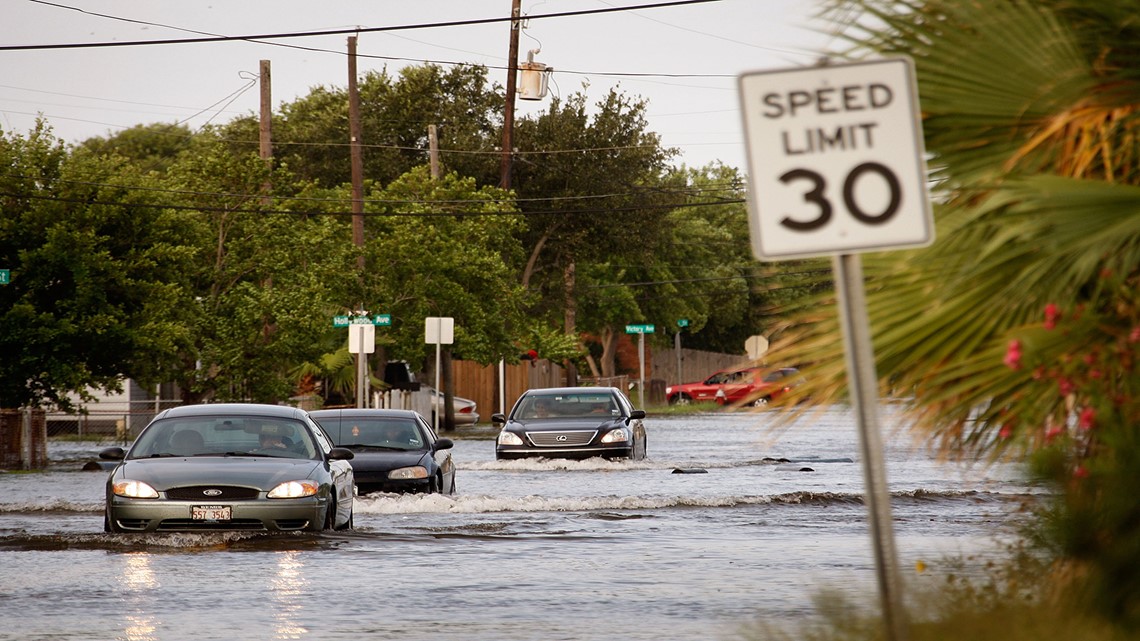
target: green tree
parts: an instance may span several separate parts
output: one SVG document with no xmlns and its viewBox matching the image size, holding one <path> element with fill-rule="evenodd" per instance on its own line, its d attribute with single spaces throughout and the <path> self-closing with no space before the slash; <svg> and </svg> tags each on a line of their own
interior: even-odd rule
<svg viewBox="0 0 1140 641">
<path fill-rule="evenodd" d="M 451 173 L 433 180 L 426 167 L 419 167 L 370 196 L 368 205 L 366 270 L 361 299 L 393 316 L 393 328 L 384 331 L 391 340 L 393 357 L 419 363 L 429 354 L 424 342 L 424 317 L 447 316 L 455 318 L 455 351 L 467 359 L 487 363 L 515 354 L 515 334 L 522 321 L 524 294 L 516 279 L 522 254 L 516 235 L 525 224 L 507 194 L 495 187 L 477 187 L 474 180 Z"/>
<path fill-rule="evenodd" d="M 11 134 L 0 137 L 0 164 L 6 168 L 0 179 L 0 262 L 12 272 L 12 283 L 0 288 L 0 352 L 0 407 L 55 405 L 69 409 L 68 393 L 88 397 L 88 388 L 114 390 L 125 375 L 147 383 L 161 382 L 175 370 L 178 354 L 190 341 L 180 318 L 191 295 L 187 277 L 193 257 L 185 216 L 160 204 L 154 183 L 123 162 L 80 151 L 71 155 L 42 123 L 26 137 Z"/>
<path fill-rule="evenodd" d="M 102 156 L 117 155 L 129 160 L 144 172 L 152 171 L 162 172 L 169 168 L 176 158 L 191 147 L 193 135 L 187 126 L 174 123 L 170 124 L 137 125 L 106 137 L 93 137 L 83 141 L 78 148 Z"/>
<path fill-rule="evenodd" d="M 187 401 L 220 400 L 284 401 L 295 392 L 292 372 L 300 362 L 315 360 L 328 350 L 332 316 L 344 309 L 346 281 L 352 278 L 353 253 L 345 225 L 326 213 L 328 202 L 288 183 L 291 177 L 282 170 L 273 175 L 257 155 L 234 155 L 223 142 L 202 137 L 170 170 L 167 182 L 184 207 L 195 212 L 195 244 L 198 260 L 192 272 L 197 305 L 185 318 L 193 328 L 194 348 L 185 352 L 181 382 Z"/>
<path fill-rule="evenodd" d="M 386 71 L 365 73 L 357 82 L 360 102 L 364 176 L 384 186 L 415 167 L 428 163 L 428 125 L 436 125 L 444 170 L 479 178 L 482 184 L 497 184 L 498 153 L 494 151 L 500 140 L 503 99 L 500 92 L 488 84 L 486 69 L 478 66 L 456 66 L 446 70 L 436 65 L 427 64 L 402 68 L 395 78 Z M 297 178 L 328 188 L 346 183 L 351 175 L 347 88 L 314 87 L 308 95 L 283 105 L 273 121 L 275 160 L 291 169 Z M 222 129 L 222 136 L 243 154 L 258 151 L 258 119 L 253 116 L 234 120 Z"/>
</svg>

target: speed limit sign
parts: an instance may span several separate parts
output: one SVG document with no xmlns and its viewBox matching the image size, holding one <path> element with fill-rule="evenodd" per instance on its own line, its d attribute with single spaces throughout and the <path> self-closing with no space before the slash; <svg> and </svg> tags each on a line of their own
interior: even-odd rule
<svg viewBox="0 0 1140 641">
<path fill-rule="evenodd" d="M 762 261 L 856 253 L 923 246 L 933 242 L 933 224 L 926 177 L 925 156 L 912 60 L 905 57 L 880 60 L 741 74 L 738 81 L 748 157 L 750 226 L 754 254 Z"/>
</svg>

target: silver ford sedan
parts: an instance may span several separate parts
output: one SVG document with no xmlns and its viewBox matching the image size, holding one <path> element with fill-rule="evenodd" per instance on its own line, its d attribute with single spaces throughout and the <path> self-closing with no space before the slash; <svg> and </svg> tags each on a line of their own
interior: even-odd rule
<svg viewBox="0 0 1140 641">
<path fill-rule="evenodd" d="M 303 410 L 282 406 L 238 403 L 183 406 L 163 411 L 150 422 L 127 451 L 116 447 L 101 451 L 100 458 L 120 461 L 107 478 L 104 530 L 113 533 L 229 530 L 283 532 L 351 528 L 353 520 L 354 477 L 350 462 L 353 452 L 334 446 L 327 434 Z"/>
</svg>

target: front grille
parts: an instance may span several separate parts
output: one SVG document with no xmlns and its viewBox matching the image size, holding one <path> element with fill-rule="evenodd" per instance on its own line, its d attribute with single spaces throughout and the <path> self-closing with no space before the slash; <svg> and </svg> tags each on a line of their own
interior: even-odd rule
<svg viewBox="0 0 1140 641">
<path fill-rule="evenodd" d="M 156 530 L 161 531 L 215 531 L 220 530 L 265 531 L 264 523 L 257 519 L 235 519 L 228 521 L 217 521 L 213 522 L 188 519 L 164 519 Z"/>
<path fill-rule="evenodd" d="M 553 431 L 527 432 L 527 437 L 534 446 L 541 447 L 574 447 L 587 445 L 592 441 L 597 432 L 596 430 L 581 430 L 579 431 Z"/>
<path fill-rule="evenodd" d="M 250 500 L 258 498 L 259 489 L 233 486 L 222 486 L 204 485 L 202 486 L 192 486 L 173 488 L 166 491 L 167 498 L 171 500 L 203 501 L 238 500 Z M 220 494 L 206 494 L 207 491 L 220 491 Z"/>
</svg>

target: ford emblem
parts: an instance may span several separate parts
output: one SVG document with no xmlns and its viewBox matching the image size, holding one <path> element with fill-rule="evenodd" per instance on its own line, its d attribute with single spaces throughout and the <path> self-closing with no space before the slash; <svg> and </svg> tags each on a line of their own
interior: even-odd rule
<svg viewBox="0 0 1140 641">
<path fill-rule="evenodd" d="M 567 441 L 568 437 L 565 435 L 558 435 L 555 439 L 559 442 L 563 442 Z"/>
<path fill-rule="evenodd" d="M 223 492 L 219 489 L 207 489 L 202 492 L 205 496 L 215 497 L 213 496 L 220 496 Z"/>
</svg>

